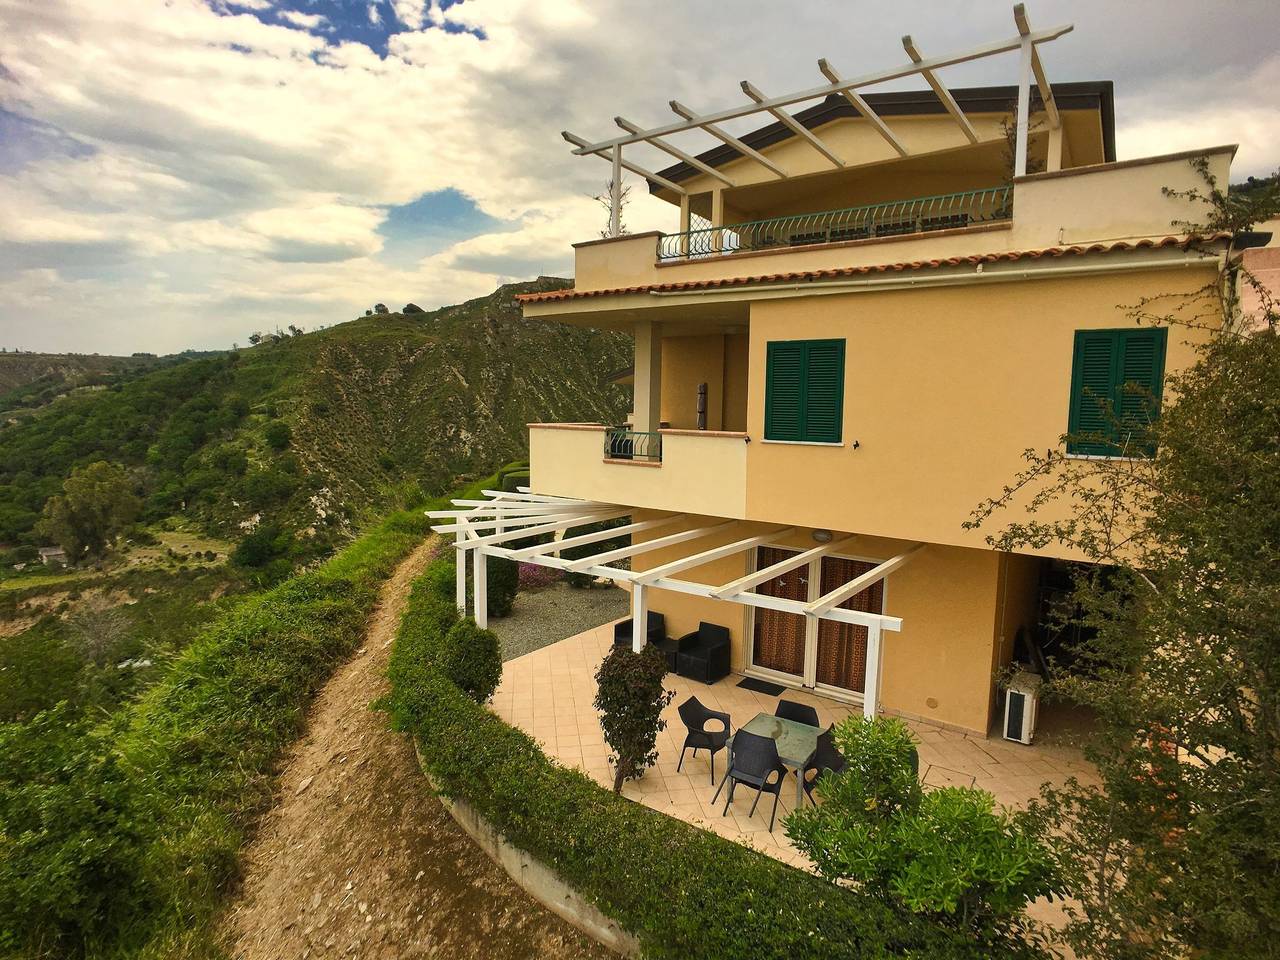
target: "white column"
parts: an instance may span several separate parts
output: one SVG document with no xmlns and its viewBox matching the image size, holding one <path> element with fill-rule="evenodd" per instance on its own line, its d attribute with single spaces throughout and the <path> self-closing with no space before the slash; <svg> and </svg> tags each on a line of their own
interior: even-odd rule
<svg viewBox="0 0 1280 960">
<path fill-rule="evenodd" d="M 651 321 L 639 321 L 634 326 L 634 404 L 633 429 L 639 432 L 651 432 L 659 429 L 661 417 L 661 326 Z"/>
<path fill-rule="evenodd" d="M 467 554 L 465 550 L 455 549 L 455 556 L 456 573 L 455 582 L 455 598 L 457 608 L 460 614 L 465 615 L 466 609 L 466 572 Z M 466 535 L 460 529 L 457 533 L 457 543 L 462 543 Z"/>
<path fill-rule="evenodd" d="M 647 589 L 645 585 L 640 583 L 633 583 L 631 592 L 632 610 L 632 631 L 633 635 L 632 646 L 633 652 L 639 653 L 643 650 L 647 637 L 647 625 L 648 603 Z"/>
<path fill-rule="evenodd" d="M 481 547 L 475 547 L 472 552 L 473 562 L 473 588 L 474 620 L 480 628 L 487 629 L 487 558 Z"/>
<path fill-rule="evenodd" d="M 1026 175 L 1027 170 L 1027 156 L 1029 129 L 1029 105 L 1032 64 L 1033 44 L 1028 38 L 1024 37 L 1021 44 L 1021 59 L 1019 79 L 1015 141 L 1015 177 Z"/>
<path fill-rule="evenodd" d="M 609 231 L 610 237 L 618 237 L 621 232 L 621 192 L 622 188 L 621 145 L 615 144 L 612 154 L 612 174 L 610 186 L 610 224 Z"/>
<path fill-rule="evenodd" d="M 881 626 L 877 623 L 867 626 L 866 672 L 864 680 L 863 711 L 866 718 L 873 719 L 877 716 L 879 709 L 879 692 L 881 673 Z"/>
</svg>

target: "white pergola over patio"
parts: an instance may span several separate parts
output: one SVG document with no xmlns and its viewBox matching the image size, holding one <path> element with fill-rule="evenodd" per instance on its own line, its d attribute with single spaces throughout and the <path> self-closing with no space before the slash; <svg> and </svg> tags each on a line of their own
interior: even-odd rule
<svg viewBox="0 0 1280 960">
<path fill-rule="evenodd" d="M 767 115 L 784 125 L 838 170 L 847 164 L 835 149 L 796 119 L 786 108 L 834 95 L 842 95 L 900 156 L 907 156 L 909 151 L 858 90 L 909 76 L 919 76 L 929 85 L 970 143 L 978 142 L 978 134 L 938 74 L 941 69 L 1009 52 L 1020 52 L 1015 145 L 1015 176 L 1026 174 L 1031 82 L 1036 84 L 1045 110 L 1052 142 L 1061 137 L 1061 117 L 1039 55 L 1038 46 L 1060 38 L 1074 28 L 1069 24 L 1038 31 L 1031 30 L 1023 3 L 1012 8 L 1018 36 L 936 58 L 923 55 L 910 35 L 901 39 L 910 62 L 899 66 L 845 79 L 825 57 L 817 64 L 827 83 L 771 98 L 746 79 L 740 85 L 749 103 L 702 115 L 673 99 L 669 108 L 682 119 L 676 122 L 647 129 L 620 116 L 613 119 L 626 135 L 593 142 L 565 130 L 561 136 L 574 147 L 574 155 L 603 157 L 612 162 L 610 237 L 620 234 L 621 181 L 624 168 L 680 196 L 683 216 L 687 219 L 688 192 L 679 184 L 623 157 L 624 146 L 644 142 L 729 187 L 738 185 L 727 174 L 665 140 L 672 135 L 699 130 L 765 168 L 774 179 L 789 179 L 789 172 L 720 126 L 724 122 L 755 115 Z"/>
<path fill-rule="evenodd" d="M 833 539 L 724 585 L 712 585 L 673 577 L 678 573 L 762 546 L 777 545 L 797 528 L 783 527 L 710 547 L 699 546 L 696 541 L 729 531 L 741 521 L 730 520 L 664 533 L 663 528 L 681 527 L 685 514 L 671 514 L 596 531 L 565 536 L 575 528 L 631 517 L 632 507 L 531 493 L 527 487 L 514 492 L 483 490 L 486 499 L 454 499 L 454 509 L 430 511 L 427 516 L 445 521 L 431 528 L 440 534 L 453 534 L 458 552 L 456 587 L 457 609 L 466 613 L 466 556 L 469 552 L 472 566 L 472 613 L 478 625 L 487 626 L 487 557 L 493 556 L 611 580 L 631 590 L 633 624 L 647 624 L 650 587 L 796 614 L 804 617 L 809 640 L 816 636 L 818 621 L 823 619 L 864 626 L 867 631 L 866 673 L 862 706 L 867 717 L 877 714 L 880 681 L 882 631 L 900 631 L 901 618 L 843 608 L 839 605 L 906 564 L 924 545 L 919 543 L 809 602 L 754 593 L 755 586 L 842 549 L 854 538 Z M 576 559 L 562 558 L 561 551 L 647 531 L 653 531 L 652 538 Z M 688 544 L 677 558 L 639 572 L 611 565 L 650 552 Z M 646 640 L 643 626 L 633 629 L 633 649 L 640 650 Z M 552 540 L 530 546 L 513 546 L 519 541 L 550 535 Z"/>
</svg>

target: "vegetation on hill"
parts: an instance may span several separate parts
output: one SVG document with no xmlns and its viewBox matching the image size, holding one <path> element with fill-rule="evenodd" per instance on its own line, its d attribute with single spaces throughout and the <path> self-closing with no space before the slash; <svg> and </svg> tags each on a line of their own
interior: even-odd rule
<svg viewBox="0 0 1280 960">
<path fill-rule="evenodd" d="M 534 419 L 616 420 L 626 407 L 622 390 L 600 382 L 601 373 L 625 363 L 629 346 L 618 334 L 522 320 L 514 293 L 563 286 L 566 282 L 547 278 L 503 287 L 490 296 L 426 313 L 374 315 L 310 334 L 267 340 L 254 349 L 182 360 L 120 378 L 104 390 L 65 396 L 24 420 L 0 429 L 0 545 L 42 543 L 35 527 L 49 499 L 60 495 L 71 472 L 100 460 L 123 466 L 141 499 L 144 524 L 177 516 L 229 541 L 256 536 L 240 560 L 266 570 L 268 580 L 284 575 L 300 562 L 324 555 L 366 521 L 526 451 L 526 423 Z"/>
<path fill-rule="evenodd" d="M 105 387 L 123 377 L 179 361 L 181 357 L 159 358 L 152 354 L 136 354 L 130 357 L 71 354 L 49 354 L 5 350 L 0 355 L 0 411 L 11 415 L 15 412 L 38 407 L 72 391 Z"/>
</svg>

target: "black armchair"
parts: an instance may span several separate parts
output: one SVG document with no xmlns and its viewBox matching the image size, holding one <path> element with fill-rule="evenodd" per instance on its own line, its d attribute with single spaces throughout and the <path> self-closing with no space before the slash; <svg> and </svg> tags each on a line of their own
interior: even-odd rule
<svg viewBox="0 0 1280 960">
<path fill-rule="evenodd" d="M 774 716 L 815 727 L 821 726 L 816 709 L 812 706 L 788 700 L 783 699 L 778 702 Z"/>
<path fill-rule="evenodd" d="M 710 684 L 728 675 L 730 655 L 730 637 L 728 628 L 715 624 L 700 622 L 698 630 L 677 640 L 677 671 L 680 676 Z"/>
<path fill-rule="evenodd" d="M 832 737 L 832 731 L 829 727 L 818 736 L 816 752 L 799 774 L 804 792 L 812 804 L 816 805 L 813 794 L 819 782 L 827 772 L 840 773 L 847 767 L 847 761 L 834 745 Z"/>
<path fill-rule="evenodd" d="M 661 612 L 649 611 L 647 615 L 647 642 L 661 646 L 666 639 L 665 618 Z M 627 618 L 614 624 L 614 645 L 631 645 L 633 640 L 633 618 Z"/>
<path fill-rule="evenodd" d="M 726 781 L 730 786 L 722 816 L 726 814 L 736 787 L 741 782 L 758 791 L 748 816 L 753 816 L 761 795 L 766 792 L 774 795 L 774 802 L 768 830 L 773 830 L 782 784 L 789 772 L 778 756 L 776 741 L 741 730 L 735 735 L 730 756 L 730 769 L 713 799 L 715 803 Z"/>
<path fill-rule="evenodd" d="M 692 747 L 695 757 L 699 749 L 706 749 L 710 755 L 710 782 L 714 784 L 715 768 L 715 754 L 724 747 L 730 733 L 730 714 L 709 710 L 693 695 L 678 707 L 681 720 L 688 730 L 677 767 L 680 772 L 685 752 Z M 722 724 L 723 729 L 719 730 L 705 728 L 709 722 Z"/>
</svg>

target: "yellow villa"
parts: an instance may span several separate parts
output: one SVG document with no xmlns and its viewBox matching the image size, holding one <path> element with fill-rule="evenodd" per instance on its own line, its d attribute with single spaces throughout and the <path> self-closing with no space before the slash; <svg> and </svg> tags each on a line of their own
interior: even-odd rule
<svg viewBox="0 0 1280 960">
<path fill-rule="evenodd" d="M 820 59 L 815 87 L 775 96 L 744 81 L 738 105 L 707 114 L 672 100 L 673 122 L 650 129 L 616 117 L 621 134 L 597 141 L 566 133 L 575 154 L 609 160 L 615 186 L 628 170 L 671 206 L 672 232 L 622 235 L 616 191 L 612 237 L 577 243 L 574 287 L 521 297 L 527 319 L 622 331 L 634 337 L 633 411 L 628 423 L 538 423 L 529 425 L 531 473 L 527 489 L 459 503 L 440 526 L 479 572 L 493 555 L 609 578 L 631 592 L 632 622 L 678 639 L 709 623 L 728 630 L 722 664 L 672 662 L 675 671 L 698 680 L 753 677 L 871 715 L 892 714 L 975 738 L 1000 738 L 1004 699 L 996 683 L 1020 636 L 1032 640 L 1073 556 L 1051 546 L 1037 553 L 998 553 L 963 523 L 1020 470 L 1024 450 L 1056 448 L 1067 431 L 1111 430 L 1110 440 L 1067 450 L 1071 456 L 1144 457 L 1101 408 L 1110 399 L 1125 416 L 1145 416 L 1128 384 L 1137 383 L 1159 402 L 1164 377 L 1189 363 L 1203 330 L 1136 326 L 1124 309 L 1146 298 L 1189 293 L 1212 281 L 1232 249 L 1231 235 L 1190 236 L 1183 224 L 1203 218 L 1203 206 L 1175 194 L 1202 185 L 1197 160 L 1225 185 L 1235 148 L 1226 145 L 1117 162 L 1110 81 L 1050 83 L 1040 56 L 1069 26 L 1036 31 L 1018 6 L 1011 38 L 952 56 L 931 56 L 905 37 L 906 64 L 856 78 Z M 1013 69 L 1011 86 L 948 88 L 939 72 L 957 64 L 1000 55 Z M 907 76 L 920 80 L 919 91 L 875 93 L 866 88 Z M 675 165 L 651 170 L 636 161 L 637 148 L 667 153 Z M 630 543 L 582 556 L 583 548 L 621 535 Z M 696 133 L 712 144 L 696 155 L 680 146 Z M 604 519 L 623 524 L 613 531 L 582 531 Z M 475 614 L 484 620 L 483 576 Z"/>
</svg>

